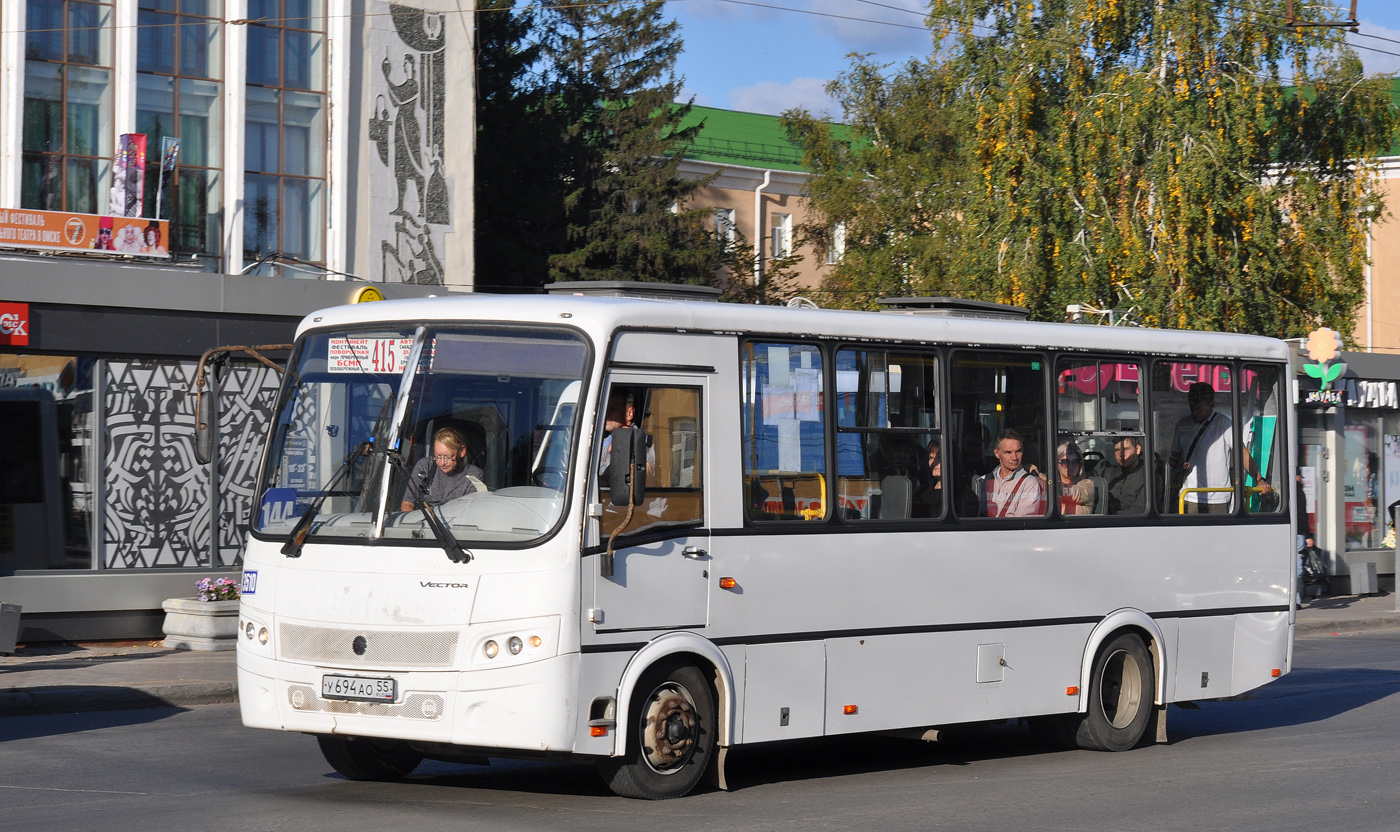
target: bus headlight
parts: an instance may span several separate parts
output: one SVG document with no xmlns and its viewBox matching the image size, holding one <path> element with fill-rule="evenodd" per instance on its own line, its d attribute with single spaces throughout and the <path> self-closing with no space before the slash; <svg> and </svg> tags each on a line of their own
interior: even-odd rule
<svg viewBox="0 0 1400 832">
<path fill-rule="evenodd" d="M 492 659 L 496 657 L 499 651 L 499 646 L 495 640 L 488 640 L 484 645 L 484 653 L 488 659 Z"/>
<path fill-rule="evenodd" d="M 523 641 L 517 636 L 512 636 L 508 641 L 508 648 L 511 654 L 518 655 L 523 648 Z"/>
<path fill-rule="evenodd" d="M 251 640 L 254 636 L 255 630 L 255 626 L 253 622 L 249 621 L 246 624 L 245 632 L 246 638 Z"/>
<path fill-rule="evenodd" d="M 268 629 L 264 627 L 258 630 L 257 637 L 258 641 L 261 645 L 265 645 L 268 643 L 270 636 Z M 251 624 L 249 628 L 251 634 Z"/>
</svg>

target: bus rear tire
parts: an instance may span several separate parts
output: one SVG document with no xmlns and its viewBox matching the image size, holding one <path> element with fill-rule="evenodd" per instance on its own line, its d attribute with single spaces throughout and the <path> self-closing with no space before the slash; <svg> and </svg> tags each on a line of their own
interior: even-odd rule
<svg viewBox="0 0 1400 832">
<path fill-rule="evenodd" d="M 328 763 L 340 774 L 351 780 L 364 781 L 391 781 L 403 779 L 421 763 L 424 755 L 412 750 L 405 742 L 393 740 L 346 736 L 318 735 L 317 740 L 323 755 Z"/>
<path fill-rule="evenodd" d="M 1079 723 L 1075 732 L 1075 742 L 1082 749 L 1105 751 L 1126 751 L 1136 746 L 1141 740 L 1150 722 L 1154 706 L 1154 673 L 1151 655 L 1141 638 L 1133 633 L 1122 633 L 1108 642 L 1097 654 L 1091 678 L 1087 713 L 1079 715 Z"/>
<path fill-rule="evenodd" d="M 624 797 L 655 800 L 677 798 L 689 793 L 698 783 L 714 758 L 716 711 L 714 691 L 699 669 L 690 664 L 660 666 L 646 673 L 637 685 L 629 713 L 632 729 L 628 731 L 626 755 L 616 758 L 609 758 L 599 763 L 599 772 L 613 792 Z"/>
</svg>

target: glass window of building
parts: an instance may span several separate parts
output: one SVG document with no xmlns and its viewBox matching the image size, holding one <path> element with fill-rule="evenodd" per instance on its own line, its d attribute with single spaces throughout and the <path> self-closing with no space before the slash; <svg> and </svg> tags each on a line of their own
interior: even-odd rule
<svg viewBox="0 0 1400 832">
<path fill-rule="evenodd" d="M 264 21 L 248 26 L 245 132 L 244 221 L 244 261 L 250 263 L 278 251 L 286 262 L 324 263 L 326 196 L 326 46 L 324 0 L 249 0 L 248 18 Z"/>
<path fill-rule="evenodd" d="M 26 8 L 25 63 L 22 140 L 21 208 L 97 214 L 103 211 L 110 182 L 113 147 L 112 91 L 113 73 L 111 60 L 113 12 L 112 2 L 81 2 L 77 0 L 28 0 Z"/>
<path fill-rule="evenodd" d="M 222 184 L 222 0 L 178 0 L 154 0 L 139 0 L 137 46 L 137 131 L 147 136 L 147 163 L 145 176 L 144 215 L 170 220 L 170 240 L 161 242 L 173 253 L 219 256 L 221 250 Z M 179 140 L 175 169 L 163 173 L 165 139 Z"/>
</svg>

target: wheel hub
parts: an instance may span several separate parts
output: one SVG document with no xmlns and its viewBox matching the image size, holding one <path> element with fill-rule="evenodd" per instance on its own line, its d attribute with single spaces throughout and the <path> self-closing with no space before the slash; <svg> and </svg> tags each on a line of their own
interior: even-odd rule
<svg viewBox="0 0 1400 832">
<path fill-rule="evenodd" d="M 643 756 L 650 768 L 659 773 L 668 774 L 682 768 L 693 754 L 696 745 L 698 718 L 693 701 L 688 691 L 678 685 L 668 684 L 658 688 L 650 697 L 644 719 L 642 731 Z"/>
</svg>

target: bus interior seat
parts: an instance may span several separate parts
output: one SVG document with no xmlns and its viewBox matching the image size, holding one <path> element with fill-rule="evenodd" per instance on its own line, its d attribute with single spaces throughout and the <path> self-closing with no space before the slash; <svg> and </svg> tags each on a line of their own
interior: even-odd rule
<svg viewBox="0 0 1400 832">
<path fill-rule="evenodd" d="M 911 480 L 906 476 L 896 474 L 883 477 L 880 481 L 881 497 L 878 515 L 880 519 L 907 519 L 911 518 L 913 485 Z"/>
<path fill-rule="evenodd" d="M 1107 505 L 1108 491 L 1106 479 L 1100 476 L 1091 476 L 1087 478 L 1092 481 L 1094 485 L 1094 498 L 1091 510 L 1091 514 L 1098 515 L 1103 515 L 1107 514 Z"/>
</svg>

